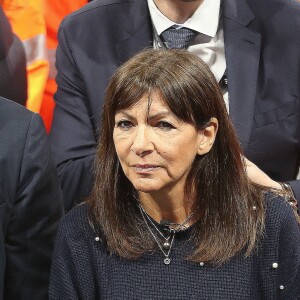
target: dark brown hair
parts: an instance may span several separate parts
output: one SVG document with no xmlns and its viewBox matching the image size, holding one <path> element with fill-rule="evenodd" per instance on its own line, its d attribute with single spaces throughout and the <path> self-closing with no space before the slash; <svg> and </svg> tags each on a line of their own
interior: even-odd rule
<svg viewBox="0 0 300 300">
<path fill-rule="evenodd" d="M 260 188 L 250 183 L 245 173 L 241 150 L 234 130 L 227 113 L 219 86 L 210 70 L 197 56 L 182 50 L 157 50 L 149 49 L 142 52 L 131 59 L 117 70 L 109 84 L 104 105 L 95 165 L 95 184 L 88 202 L 90 206 L 90 218 L 95 228 L 100 228 L 105 238 L 109 251 L 125 258 L 136 259 L 146 251 L 155 249 L 155 243 L 145 228 L 141 216 L 136 198 L 137 194 L 131 183 L 124 174 L 118 160 L 113 140 L 113 133 L 116 111 L 130 107 L 136 103 L 146 94 L 151 98 L 151 93 L 159 92 L 172 112 L 180 119 L 201 129 L 214 116 L 220 124 L 212 150 L 203 156 L 197 156 L 193 164 L 186 183 L 185 198 L 191 207 L 200 206 L 203 214 L 195 224 L 192 239 L 195 244 L 194 251 L 188 259 L 199 262 L 210 261 L 219 265 L 243 250 L 248 257 L 254 248 L 263 230 L 264 220 L 263 194 Z M 196 192 L 196 197 L 190 198 L 192 190 Z"/>
</svg>

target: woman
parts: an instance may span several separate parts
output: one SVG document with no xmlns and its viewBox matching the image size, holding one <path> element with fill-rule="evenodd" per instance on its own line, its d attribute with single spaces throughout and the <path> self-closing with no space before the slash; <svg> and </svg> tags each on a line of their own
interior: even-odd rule
<svg viewBox="0 0 300 300">
<path fill-rule="evenodd" d="M 50 294 L 50 299 L 280 299 L 296 299 L 299 295 L 300 239 L 299 228 L 288 203 L 280 197 L 276 196 L 249 182 L 245 172 L 240 148 L 232 126 L 229 120 L 217 82 L 209 70 L 199 58 L 187 52 L 178 50 L 147 50 L 132 58 L 115 73 L 108 88 L 104 108 L 96 165 L 96 178 L 92 194 L 86 203 L 73 209 L 63 221 L 59 232 L 53 261 Z"/>
</svg>

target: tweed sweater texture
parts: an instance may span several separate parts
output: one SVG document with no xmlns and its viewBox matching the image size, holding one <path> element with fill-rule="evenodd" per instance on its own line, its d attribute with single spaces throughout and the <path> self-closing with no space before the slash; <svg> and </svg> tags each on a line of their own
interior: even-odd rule
<svg viewBox="0 0 300 300">
<path fill-rule="evenodd" d="M 281 198 L 266 199 L 266 220 L 264 237 L 260 249 L 247 258 L 242 254 L 236 256 L 220 267 L 216 267 L 208 263 L 200 264 L 188 261 L 184 258 L 191 252 L 192 246 L 189 238 L 191 229 L 176 233 L 172 250 L 170 255 L 171 261 L 170 265 L 164 265 L 163 261 L 164 257 L 160 250 L 145 254 L 137 260 L 127 260 L 108 253 L 105 244 L 102 240 L 97 241 L 97 236 L 88 221 L 88 205 L 84 204 L 72 209 L 62 221 L 56 243 L 53 260 L 49 294 L 51 299 L 71 300 L 80 299 L 86 300 L 93 299 L 164 299 L 168 300 L 181 299 L 209 299 L 213 300 L 224 299 L 280 299 L 289 300 L 300 299 L 300 231 L 289 205 Z"/>
</svg>

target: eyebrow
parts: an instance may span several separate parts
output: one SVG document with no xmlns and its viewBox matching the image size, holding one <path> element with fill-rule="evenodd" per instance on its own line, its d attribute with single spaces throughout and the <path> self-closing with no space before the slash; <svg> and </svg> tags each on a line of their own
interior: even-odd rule
<svg viewBox="0 0 300 300">
<path fill-rule="evenodd" d="M 165 110 L 167 111 L 163 111 L 152 115 L 148 115 L 148 120 L 157 119 L 161 117 L 170 116 L 170 115 L 173 116 L 175 115 L 169 111 Z"/>
<path fill-rule="evenodd" d="M 148 115 L 147 118 L 148 120 L 157 119 L 161 117 L 170 116 L 174 116 L 174 115 L 171 111 L 167 110 L 164 110 L 166 111 L 162 111 L 151 115 Z M 115 115 L 120 114 L 126 117 L 131 120 L 134 119 L 135 119 L 132 115 L 124 111 L 118 111 Z"/>
<path fill-rule="evenodd" d="M 133 116 L 132 116 L 129 114 L 123 111 L 117 111 L 115 114 L 115 116 L 119 114 L 120 114 L 126 117 L 131 120 L 132 119 L 134 119 Z"/>
</svg>

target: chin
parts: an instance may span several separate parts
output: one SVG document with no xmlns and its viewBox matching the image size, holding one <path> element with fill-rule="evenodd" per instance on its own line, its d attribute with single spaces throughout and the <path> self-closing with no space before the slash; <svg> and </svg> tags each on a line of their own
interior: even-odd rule
<svg viewBox="0 0 300 300">
<path fill-rule="evenodd" d="M 133 185 L 136 190 L 140 192 L 148 193 L 155 192 L 159 191 L 162 187 L 159 185 L 155 183 L 150 181 L 151 182 L 145 182 L 135 181 L 137 182 L 132 182 Z"/>
<path fill-rule="evenodd" d="M 135 189 L 139 192 L 147 193 L 156 192 L 160 190 L 161 189 L 150 186 L 138 185 L 135 186 L 134 184 Z"/>
</svg>

